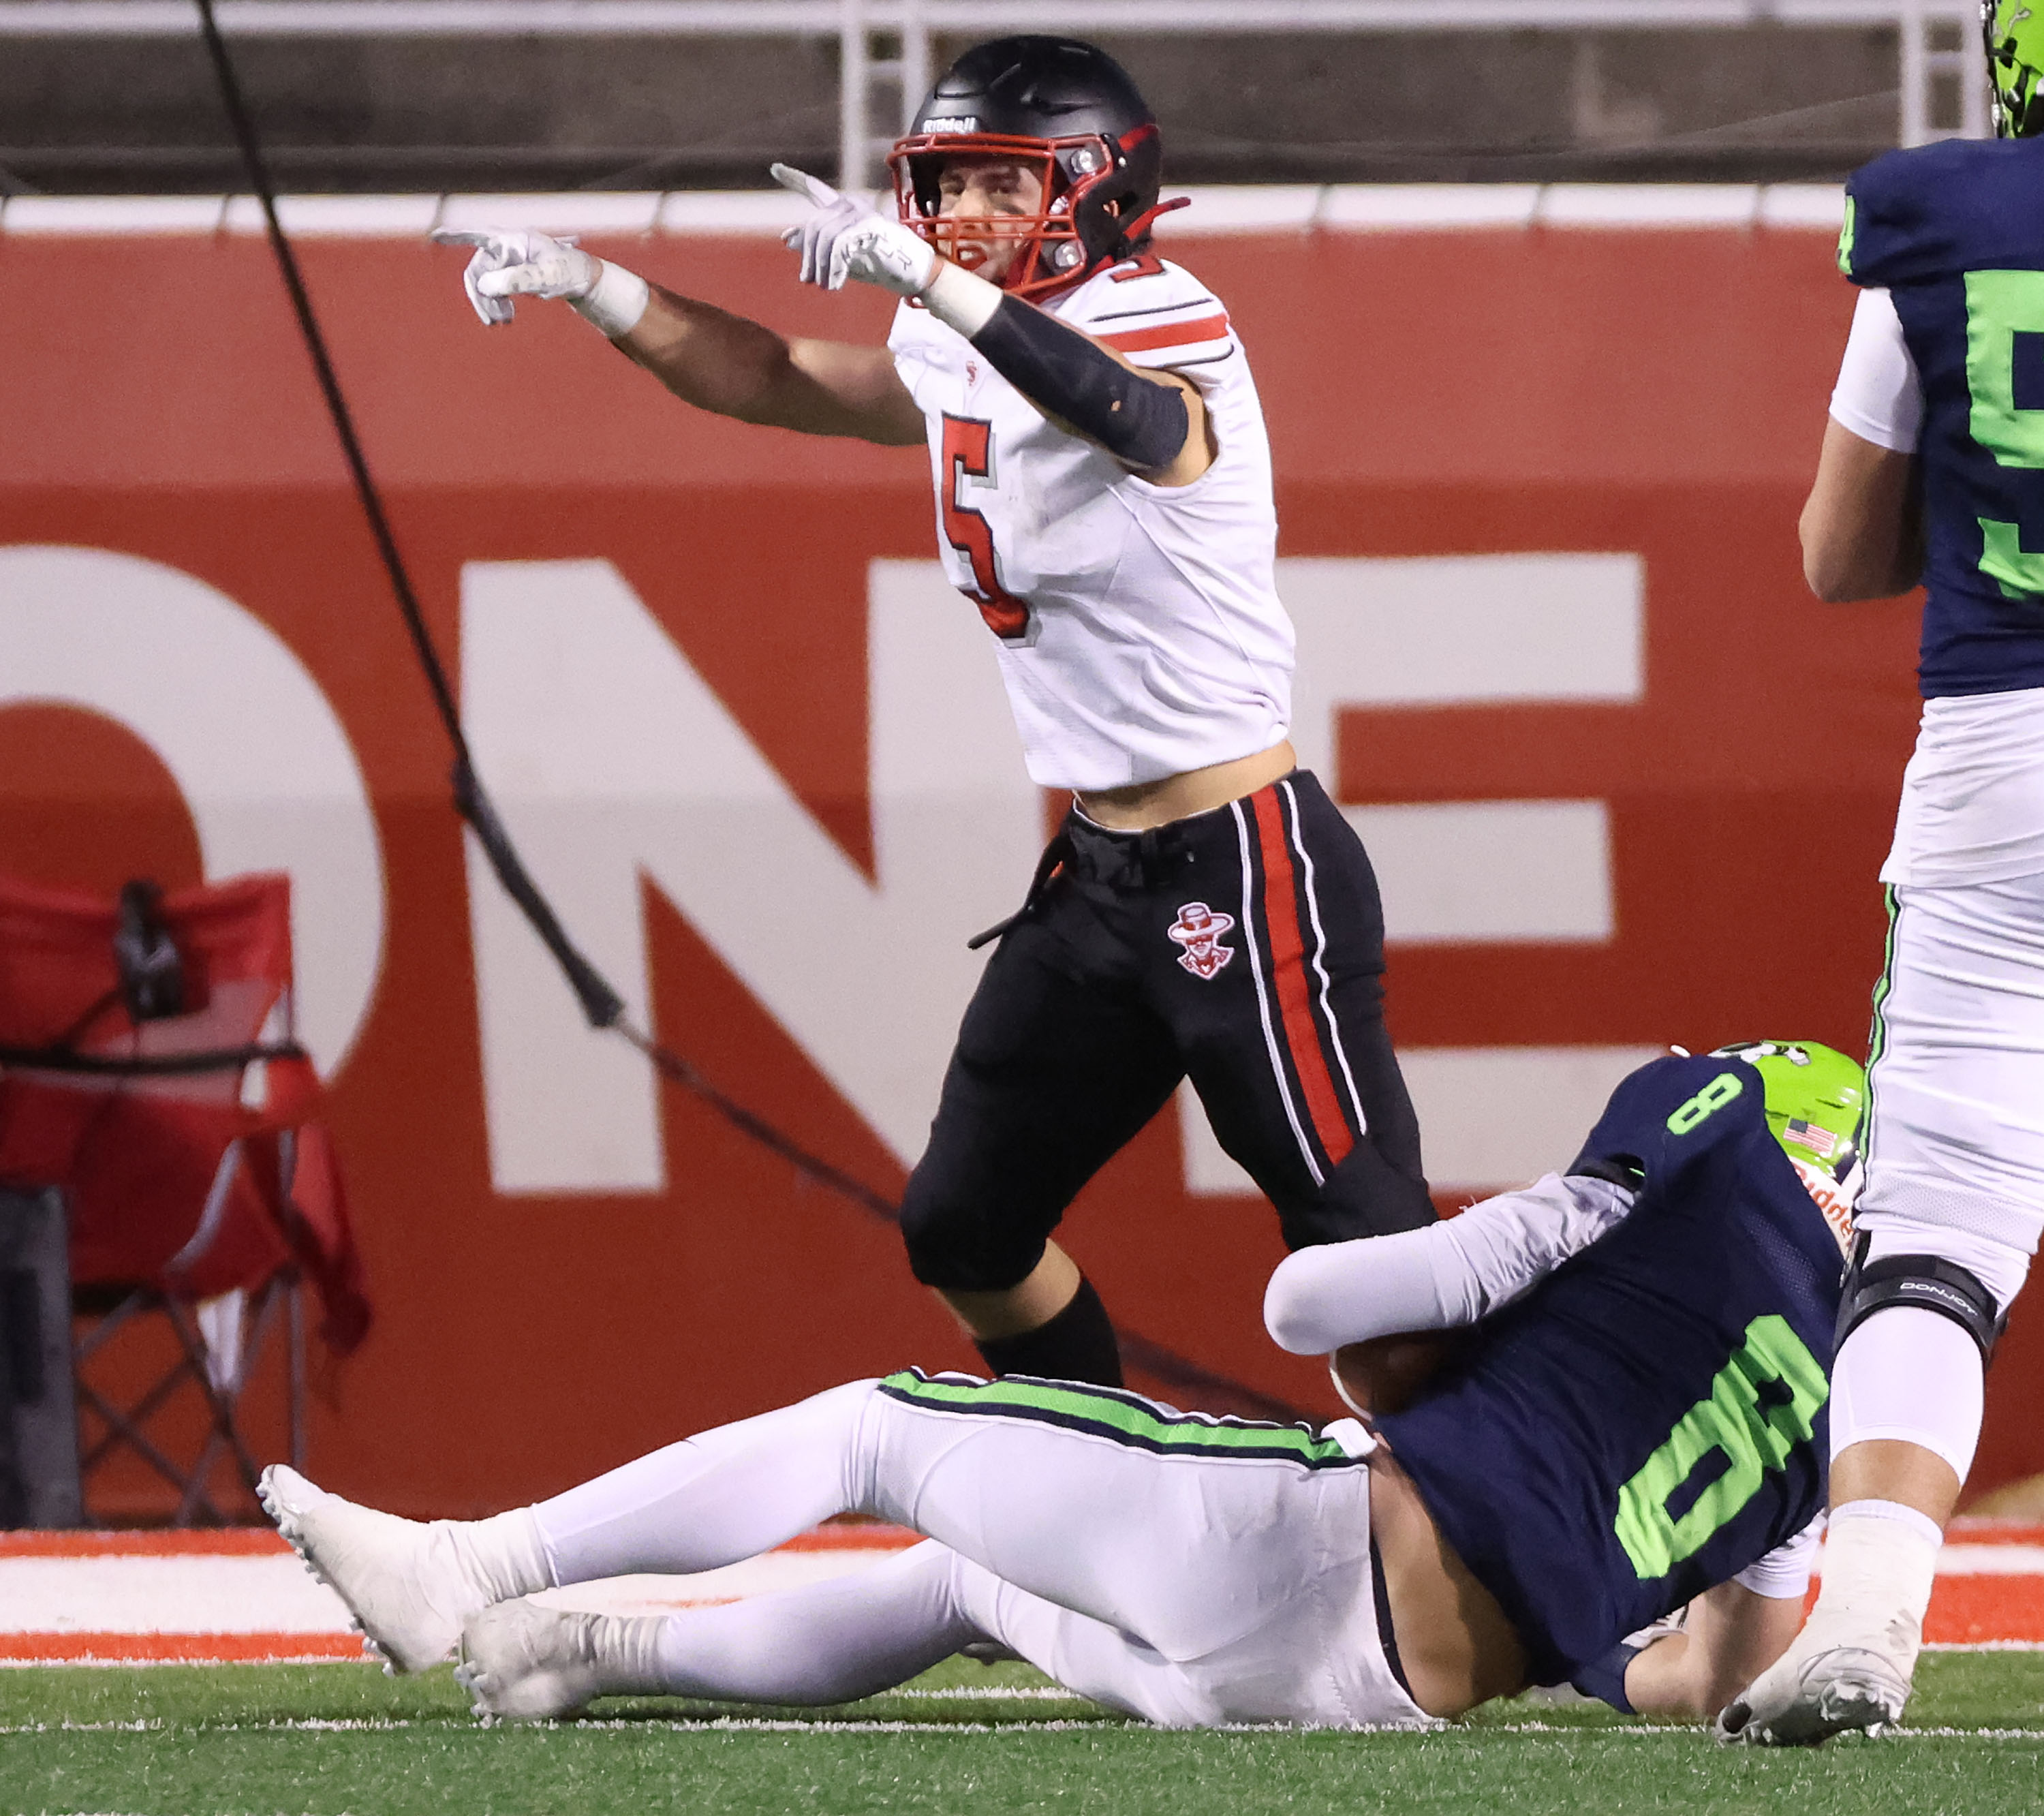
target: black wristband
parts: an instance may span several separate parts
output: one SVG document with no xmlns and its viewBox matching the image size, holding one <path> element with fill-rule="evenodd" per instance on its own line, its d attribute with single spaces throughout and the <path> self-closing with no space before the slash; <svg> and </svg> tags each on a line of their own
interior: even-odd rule
<svg viewBox="0 0 2044 1816">
<path fill-rule="evenodd" d="M 1043 311 L 1012 296 L 1004 296 L 991 319 L 970 340 L 997 371 L 1040 410 L 1069 425 L 1136 471 L 1156 471 L 1169 465 L 1183 449 L 1191 425 L 1185 397 L 1176 387 L 1153 381 L 1123 365 L 1093 341 Z"/>
<path fill-rule="evenodd" d="M 1626 1672 L 1631 1660 L 1646 1649 L 1646 1643 L 1637 1643 L 1622 1640 L 1608 1652 L 1581 1668 L 1571 1680 L 1571 1687 L 1584 1695 L 1604 1701 L 1619 1713 L 1635 1714 L 1623 1687 Z"/>
</svg>

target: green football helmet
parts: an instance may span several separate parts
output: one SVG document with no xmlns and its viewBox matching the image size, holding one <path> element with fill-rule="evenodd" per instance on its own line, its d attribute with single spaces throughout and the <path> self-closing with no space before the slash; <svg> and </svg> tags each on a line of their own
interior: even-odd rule
<svg viewBox="0 0 2044 1816">
<path fill-rule="evenodd" d="M 1857 1160 L 1866 1104 L 1867 1082 L 1863 1068 L 1843 1053 L 1817 1042 L 1769 1041 L 1735 1044 L 1716 1049 L 1714 1056 L 1735 1058 L 1755 1068 L 1765 1083 L 1765 1114 L 1771 1132 L 1791 1159 L 1813 1167 L 1835 1180 L 1844 1178 Z"/>
<path fill-rule="evenodd" d="M 2040 104 L 2039 83 L 2044 74 L 2044 15 L 2027 0 L 1982 0 L 1981 13 L 1996 136 L 2006 138 L 2027 137 L 2044 130 L 2044 104 Z"/>
</svg>

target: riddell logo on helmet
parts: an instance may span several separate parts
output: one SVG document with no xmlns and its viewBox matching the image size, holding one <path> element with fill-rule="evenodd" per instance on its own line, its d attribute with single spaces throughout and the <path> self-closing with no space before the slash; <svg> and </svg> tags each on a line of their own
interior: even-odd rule
<svg viewBox="0 0 2044 1816">
<path fill-rule="evenodd" d="M 1837 1181 L 1818 1168 L 1791 1155 L 1791 1163 L 1806 1190 L 1817 1205 L 1844 1255 L 1850 1256 L 1857 1233 L 1854 1210 L 1857 1195 L 1857 1180 L 1849 1175 L 1846 1182 Z"/>
<path fill-rule="evenodd" d="M 924 123 L 923 131 L 927 133 L 972 133 L 978 130 L 977 116 L 941 117 L 931 119 Z"/>
</svg>

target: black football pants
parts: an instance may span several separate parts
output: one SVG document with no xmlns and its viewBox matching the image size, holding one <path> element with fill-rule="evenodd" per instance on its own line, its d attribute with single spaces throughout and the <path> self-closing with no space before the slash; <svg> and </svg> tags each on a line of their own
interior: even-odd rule
<svg viewBox="0 0 2044 1816">
<path fill-rule="evenodd" d="M 1004 933 L 964 1017 L 928 1145 L 905 1192 L 901 1223 L 916 1279 L 951 1291 L 1006 1290 L 1032 1272 L 1066 1206 L 1092 1175 L 1158 1112 L 1183 1077 L 1190 1076 L 1220 1142 L 1275 1205 L 1289 1247 L 1397 1231 L 1432 1221 L 1416 1118 L 1381 1018 L 1383 925 L 1375 878 L 1359 841 L 1310 772 L 1301 771 L 1228 806 L 1136 834 L 1105 830 L 1074 812 L 1053 842 L 1023 911 Z"/>
</svg>

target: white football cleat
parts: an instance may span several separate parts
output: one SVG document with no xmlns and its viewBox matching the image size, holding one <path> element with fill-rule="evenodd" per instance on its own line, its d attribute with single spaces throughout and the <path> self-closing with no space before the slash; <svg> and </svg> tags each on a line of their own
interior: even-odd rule
<svg viewBox="0 0 2044 1816">
<path fill-rule="evenodd" d="M 263 1471 L 259 1499 L 279 1531 L 317 1579 L 332 1587 L 349 1609 L 368 1653 L 382 1660 L 390 1675 L 423 1671 L 446 1660 L 459 1641 L 463 1623 L 494 1599 L 487 1587 L 474 1580 L 455 1549 L 448 1522 L 421 1523 L 357 1505 L 322 1490 L 287 1465 L 273 1465 Z"/>
<path fill-rule="evenodd" d="M 542 1722 L 575 1714 L 605 1690 L 604 1643 L 616 1637 L 601 1630 L 607 1626 L 624 1624 L 611 1617 L 557 1608 L 524 1598 L 496 1604 L 470 1620 L 463 1631 L 455 1680 L 469 1693 L 474 1714 L 486 1723 L 498 1719 Z"/>
<path fill-rule="evenodd" d="M 1719 1713 L 1716 1730 L 1719 1741 L 1765 1745 L 1815 1745 L 1837 1733 L 1850 1731 L 1876 1732 L 1897 1723 L 1911 1691 L 1910 1678 L 1883 1653 L 1858 1647 L 1838 1646 L 1800 1658 L 1785 1657 Z"/>
</svg>

